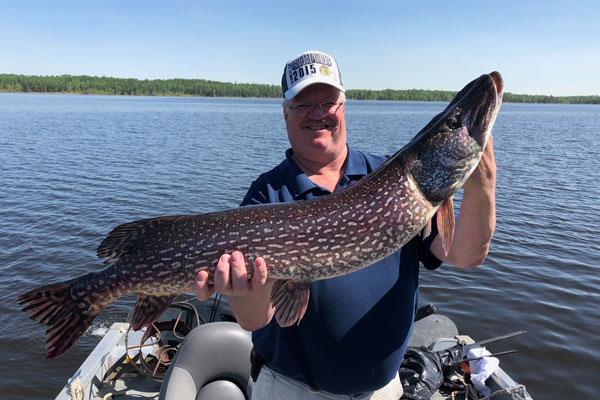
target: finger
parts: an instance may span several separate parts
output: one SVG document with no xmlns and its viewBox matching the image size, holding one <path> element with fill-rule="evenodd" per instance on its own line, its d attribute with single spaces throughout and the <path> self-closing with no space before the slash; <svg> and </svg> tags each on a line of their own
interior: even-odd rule
<svg viewBox="0 0 600 400">
<path fill-rule="evenodd" d="M 205 271 L 200 271 L 195 278 L 192 287 L 192 289 L 196 297 L 200 300 L 204 300 L 208 298 L 212 295 L 214 291 L 208 283 L 208 273 Z"/>
<path fill-rule="evenodd" d="M 234 251 L 231 256 L 231 283 L 232 291 L 236 294 L 242 294 L 249 290 L 248 278 L 245 260 L 243 254 L 238 251 Z"/>
<path fill-rule="evenodd" d="M 231 291 L 230 276 L 230 255 L 224 253 L 220 258 L 217 264 L 214 274 L 214 289 L 216 293 L 223 294 L 227 294 Z"/>
<path fill-rule="evenodd" d="M 252 278 L 250 282 L 250 290 L 255 290 L 264 287 L 267 281 L 267 266 L 265 260 L 261 257 L 256 257 L 254 265 L 254 273 Z"/>
</svg>

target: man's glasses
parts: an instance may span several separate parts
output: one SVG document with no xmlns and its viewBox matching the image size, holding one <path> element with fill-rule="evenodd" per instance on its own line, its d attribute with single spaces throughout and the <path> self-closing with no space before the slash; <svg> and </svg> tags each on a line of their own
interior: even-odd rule
<svg viewBox="0 0 600 400">
<path fill-rule="evenodd" d="M 305 116 L 311 113 L 314 108 L 318 108 L 322 115 L 328 115 L 336 113 L 343 103 L 331 102 L 324 102 L 319 104 L 301 104 L 293 106 L 289 105 L 286 106 L 299 116 Z"/>
</svg>

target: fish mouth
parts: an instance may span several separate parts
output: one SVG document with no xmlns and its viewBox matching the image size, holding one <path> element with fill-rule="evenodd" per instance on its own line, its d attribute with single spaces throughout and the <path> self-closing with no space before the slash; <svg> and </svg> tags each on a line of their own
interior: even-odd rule
<svg viewBox="0 0 600 400">
<path fill-rule="evenodd" d="M 406 147 L 410 148 L 406 153 L 406 162 L 413 177 L 428 200 L 434 202 L 440 202 L 452 196 L 463 184 L 477 165 L 483 153 L 502 102 L 503 82 L 501 75 L 497 72 L 481 75 L 481 76 L 467 84 L 453 99 L 444 111 L 434 117 L 427 126 L 420 131 Z"/>
<path fill-rule="evenodd" d="M 492 79 L 494 82 L 497 96 L 501 98 L 503 93 L 503 89 L 504 83 L 503 85 L 503 80 L 499 72 L 495 71 L 494 71 L 489 74 L 489 75 Z"/>
<path fill-rule="evenodd" d="M 435 137 L 441 130 L 458 128 L 456 123 L 460 120 L 460 128 L 465 130 L 468 134 L 482 150 L 485 146 L 490 132 L 501 105 L 504 85 L 500 73 L 494 71 L 489 74 L 485 74 L 467 84 L 463 89 L 459 91 L 444 110 L 433 118 L 412 140 L 407 146 L 413 146 L 420 147 L 419 142 L 426 136 Z"/>
<path fill-rule="evenodd" d="M 495 121 L 496 116 L 501 106 L 504 85 L 503 80 L 499 72 L 495 71 L 481 76 L 470 83 L 460 92 L 456 96 L 450 106 L 457 107 L 467 111 L 461 117 L 463 126 L 467 127 L 470 135 L 482 148 L 486 145 L 487 139 Z"/>
</svg>

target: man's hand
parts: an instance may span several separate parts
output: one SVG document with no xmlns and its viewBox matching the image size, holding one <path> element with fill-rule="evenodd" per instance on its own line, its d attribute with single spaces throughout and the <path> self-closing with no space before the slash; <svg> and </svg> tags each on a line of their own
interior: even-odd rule
<svg viewBox="0 0 600 400">
<path fill-rule="evenodd" d="M 204 271 L 200 271 L 195 278 L 193 285 L 193 290 L 196 296 L 200 300 L 205 300 L 215 293 L 231 297 L 248 295 L 250 292 L 262 289 L 265 285 L 267 281 L 267 269 L 265 261 L 262 257 L 256 258 L 254 265 L 254 272 L 252 277 L 249 281 L 246 268 L 246 264 L 242 253 L 238 251 L 234 251 L 231 255 L 227 254 L 223 254 L 218 261 L 214 274 L 214 283 L 212 288 L 208 283 L 208 272 Z"/>
<path fill-rule="evenodd" d="M 244 256 L 240 251 L 234 251 L 231 255 L 223 254 L 218 261 L 214 274 L 214 283 L 212 287 L 208 284 L 208 272 L 200 271 L 195 278 L 192 289 L 199 300 L 205 300 L 215 293 L 228 296 L 229 304 L 238 322 L 244 330 L 253 331 L 261 328 L 269 323 L 273 315 L 273 308 L 270 302 L 270 297 L 274 280 L 267 279 L 267 266 L 265 260 L 261 257 L 257 257 L 254 263 L 254 272 L 249 281 Z"/>
<path fill-rule="evenodd" d="M 459 215 L 456 220 L 454 239 L 447 256 L 445 255 L 439 234 L 434 240 L 431 246 L 431 250 L 436 257 L 445 263 L 463 268 L 472 268 L 482 263 L 488 254 L 490 244 L 496 223 L 495 200 L 496 165 L 493 150 L 493 138 L 491 134 L 479 164 L 463 186 L 463 196 Z"/>
<path fill-rule="evenodd" d="M 493 150 L 493 137 L 490 133 L 486 147 L 484 150 L 481 160 L 476 168 L 463 186 L 463 190 L 466 192 L 489 191 L 489 190 L 494 191 L 495 187 L 496 175 L 497 170 Z"/>
</svg>

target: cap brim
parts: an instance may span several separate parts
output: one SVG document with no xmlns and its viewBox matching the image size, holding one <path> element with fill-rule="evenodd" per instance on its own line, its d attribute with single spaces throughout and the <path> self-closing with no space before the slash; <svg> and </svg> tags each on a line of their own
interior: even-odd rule
<svg viewBox="0 0 600 400">
<path fill-rule="evenodd" d="M 309 86 L 320 83 L 332 86 L 345 93 L 345 90 L 343 86 L 334 82 L 326 81 L 319 79 L 307 79 L 298 83 L 294 86 L 285 92 L 284 96 L 287 101 L 292 99 L 303 90 Z"/>
</svg>

